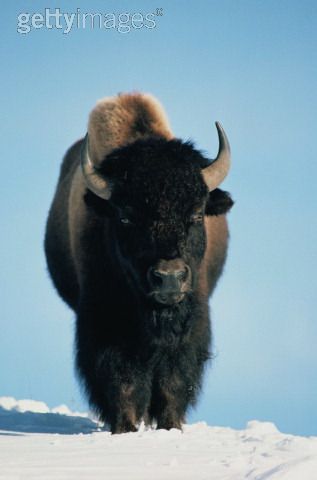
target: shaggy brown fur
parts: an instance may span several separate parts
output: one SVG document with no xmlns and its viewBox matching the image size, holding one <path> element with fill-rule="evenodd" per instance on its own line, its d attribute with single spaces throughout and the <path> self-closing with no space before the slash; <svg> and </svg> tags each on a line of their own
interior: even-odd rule
<svg viewBox="0 0 317 480">
<path fill-rule="evenodd" d="M 100 100 L 90 114 L 88 129 L 91 154 L 94 162 L 97 166 L 103 159 L 107 155 L 116 148 L 124 146 L 141 138 L 145 138 L 151 136 L 156 136 L 164 138 L 168 140 L 174 137 L 169 124 L 167 117 L 161 105 L 153 96 L 148 94 L 133 93 L 131 94 L 121 94 L 115 97 L 108 97 Z"/>
</svg>

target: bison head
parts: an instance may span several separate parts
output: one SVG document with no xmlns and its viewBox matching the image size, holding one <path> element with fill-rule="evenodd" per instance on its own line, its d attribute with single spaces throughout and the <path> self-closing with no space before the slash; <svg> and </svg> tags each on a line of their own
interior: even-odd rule
<svg viewBox="0 0 317 480">
<path fill-rule="evenodd" d="M 107 235 L 111 237 L 111 245 L 114 250 L 113 254 L 120 265 L 133 289 L 151 302 L 161 306 L 171 306 L 183 301 L 195 288 L 200 265 L 204 255 L 206 244 L 204 221 L 204 214 L 222 213 L 231 206 L 230 196 L 225 203 L 217 188 L 228 172 L 230 163 L 230 147 L 225 133 L 220 124 L 216 123 L 219 139 L 219 151 L 216 159 L 211 162 L 189 143 L 174 139 L 169 140 L 158 137 L 151 137 L 137 140 L 108 154 L 97 168 L 90 154 L 88 134 L 85 139 L 82 151 L 82 168 L 86 184 L 100 212 L 107 216 Z"/>
</svg>

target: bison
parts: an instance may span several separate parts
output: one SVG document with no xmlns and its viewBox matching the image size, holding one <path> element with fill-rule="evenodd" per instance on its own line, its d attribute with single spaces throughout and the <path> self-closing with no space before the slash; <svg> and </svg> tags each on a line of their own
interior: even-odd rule
<svg viewBox="0 0 317 480">
<path fill-rule="evenodd" d="M 230 146 L 223 128 L 216 122 L 219 140 L 219 153 L 214 161 L 208 159 L 188 141 L 182 141 L 174 136 L 163 108 L 150 94 L 130 93 L 100 100 L 91 112 L 86 136 L 78 141 L 67 151 L 62 164 L 56 191 L 47 221 L 45 247 L 48 269 L 58 293 L 76 314 L 76 367 L 92 408 L 102 421 L 110 425 L 112 433 L 135 431 L 142 420 L 148 425 L 156 424 L 159 429 L 182 428 L 188 408 L 194 405 L 201 387 L 204 366 L 210 357 L 211 331 L 208 308 L 208 300 L 223 269 L 227 251 L 228 231 L 225 215 L 233 203 L 229 194 L 218 188 L 228 172 L 230 164 Z"/>
</svg>

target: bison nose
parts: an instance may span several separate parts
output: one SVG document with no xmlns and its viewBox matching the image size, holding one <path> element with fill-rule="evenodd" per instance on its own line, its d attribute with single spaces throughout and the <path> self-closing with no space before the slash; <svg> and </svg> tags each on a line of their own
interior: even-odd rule
<svg viewBox="0 0 317 480">
<path fill-rule="evenodd" d="M 171 271 L 166 271 L 162 269 L 155 268 L 151 268 L 149 274 L 150 282 L 153 286 L 162 287 L 168 290 L 172 288 L 179 288 L 180 285 L 185 282 L 188 276 L 188 267 L 184 265 L 184 268 Z"/>
<path fill-rule="evenodd" d="M 190 275 L 190 270 L 183 260 L 179 259 L 173 260 L 162 260 L 148 270 L 148 278 L 150 286 L 152 289 L 151 296 L 158 302 L 167 304 L 170 303 L 176 303 L 184 297 L 186 286 L 189 281 Z"/>
</svg>

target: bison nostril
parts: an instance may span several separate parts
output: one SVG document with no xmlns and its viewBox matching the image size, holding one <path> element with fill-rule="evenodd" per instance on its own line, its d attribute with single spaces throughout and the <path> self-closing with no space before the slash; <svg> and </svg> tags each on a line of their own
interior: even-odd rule
<svg viewBox="0 0 317 480">
<path fill-rule="evenodd" d="M 179 271 L 175 273 L 178 280 L 182 282 L 186 281 L 187 278 L 189 273 L 189 269 L 186 265 L 184 268 L 184 270 Z"/>
<path fill-rule="evenodd" d="M 162 275 L 160 271 L 153 269 L 155 268 L 150 268 L 148 277 L 150 281 L 151 284 L 157 286 L 161 286 L 163 282 Z"/>
<path fill-rule="evenodd" d="M 186 272 L 184 271 L 180 271 L 182 272 L 178 272 L 177 271 L 176 276 L 179 281 L 184 281 L 186 277 Z"/>
<path fill-rule="evenodd" d="M 153 270 L 152 273 L 153 278 L 154 276 L 154 280 L 157 285 L 161 285 L 163 281 L 162 277 L 162 273 L 157 270 Z"/>
</svg>

